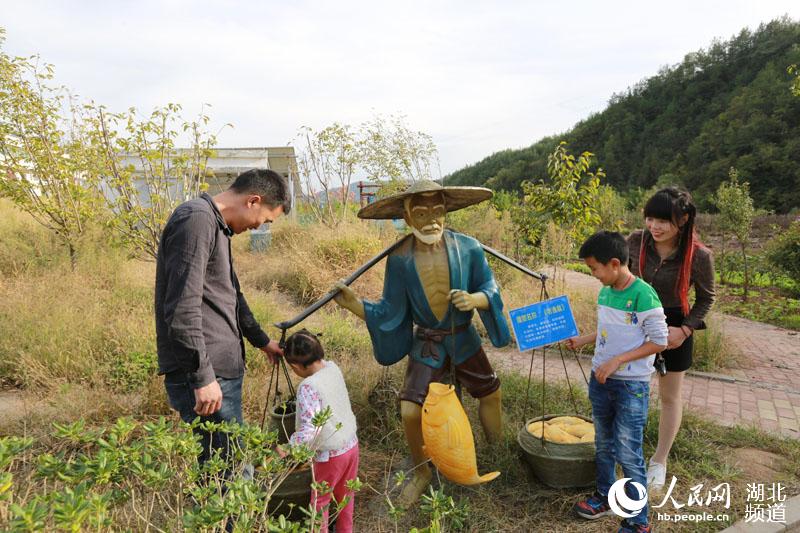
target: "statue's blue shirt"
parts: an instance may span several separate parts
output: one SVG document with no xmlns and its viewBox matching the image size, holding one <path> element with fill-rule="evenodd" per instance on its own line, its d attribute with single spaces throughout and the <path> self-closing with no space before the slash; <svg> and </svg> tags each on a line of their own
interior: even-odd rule
<svg viewBox="0 0 800 533">
<path fill-rule="evenodd" d="M 364 301 L 366 322 L 371 338 L 375 357 L 380 364 L 387 365 L 394 364 L 409 354 L 415 359 L 433 368 L 441 368 L 449 355 L 457 364 L 463 363 L 480 349 L 481 340 L 471 321 L 473 313 L 460 311 L 451 304 L 442 320 L 438 320 L 431 309 L 417 271 L 413 255 L 415 238 L 410 237 L 387 257 L 382 300 L 375 302 Z M 445 229 L 444 238 L 449 264 L 450 288 L 464 290 L 470 293 L 483 292 L 489 300 L 489 310 L 477 310 L 492 343 L 496 347 L 505 346 L 510 340 L 510 334 L 503 312 L 503 306 L 498 287 L 480 244 L 476 239 Z M 443 342 L 434 346 L 438 357 L 424 357 L 422 348 L 424 341 L 414 336 L 413 324 L 427 328 L 446 330 L 469 324 L 469 328 L 453 335 L 446 336 Z"/>
</svg>

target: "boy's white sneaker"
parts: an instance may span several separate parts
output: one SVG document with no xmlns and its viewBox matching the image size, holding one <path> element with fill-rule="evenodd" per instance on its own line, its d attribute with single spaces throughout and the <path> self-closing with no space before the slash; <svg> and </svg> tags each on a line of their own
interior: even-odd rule
<svg viewBox="0 0 800 533">
<path fill-rule="evenodd" d="M 665 485 L 666 475 L 666 466 L 655 462 L 651 459 L 649 462 L 649 466 L 646 475 L 648 490 L 657 489 L 661 488 Z"/>
</svg>

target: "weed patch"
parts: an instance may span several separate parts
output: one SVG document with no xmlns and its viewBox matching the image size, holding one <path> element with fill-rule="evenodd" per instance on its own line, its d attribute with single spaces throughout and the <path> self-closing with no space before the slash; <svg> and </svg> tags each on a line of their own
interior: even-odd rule
<svg viewBox="0 0 800 533">
<path fill-rule="evenodd" d="M 743 291 L 740 286 L 728 285 L 717 285 L 717 301 L 715 305 L 716 310 L 732 315 L 795 330 L 800 330 L 800 297 L 783 289 L 772 287 L 750 287 L 747 303 L 741 300 Z"/>
</svg>

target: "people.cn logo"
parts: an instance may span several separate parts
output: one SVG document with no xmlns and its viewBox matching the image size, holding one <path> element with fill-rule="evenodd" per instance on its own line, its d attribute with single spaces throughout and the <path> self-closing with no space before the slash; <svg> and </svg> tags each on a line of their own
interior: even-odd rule
<svg viewBox="0 0 800 533">
<path fill-rule="evenodd" d="M 608 502 L 611 509 L 615 514 L 623 518 L 631 518 L 637 516 L 647 504 L 647 492 L 644 486 L 640 483 L 631 481 L 631 483 L 638 493 L 638 499 L 632 499 L 625 493 L 625 484 L 632 478 L 621 478 L 614 483 L 610 488 L 608 495 Z"/>
</svg>

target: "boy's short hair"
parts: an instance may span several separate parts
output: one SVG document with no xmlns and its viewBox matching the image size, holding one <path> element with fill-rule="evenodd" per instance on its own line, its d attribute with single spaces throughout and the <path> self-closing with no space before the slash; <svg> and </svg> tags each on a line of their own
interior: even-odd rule
<svg viewBox="0 0 800 533">
<path fill-rule="evenodd" d="M 285 178 L 273 170 L 265 169 L 252 169 L 242 173 L 238 176 L 230 187 L 231 190 L 241 194 L 252 194 L 261 196 L 266 204 L 272 208 L 282 206 L 284 215 L 288 214 L 291 209 L 291 199 L 289 193 L 288 184 Z"/>
<path fill-rule="evenodd" d="M 584 242 L 579 251 L 579 258 L 584 259 L 593 256 L 595 260 L 605 265 L 615 258 L 619 260 L 621 264 L 627 265 L 629 258 L 629 250 L 627 241 L 620 233 L 616 232 L 601 230 L 592 235 Z"/>
</svg>

